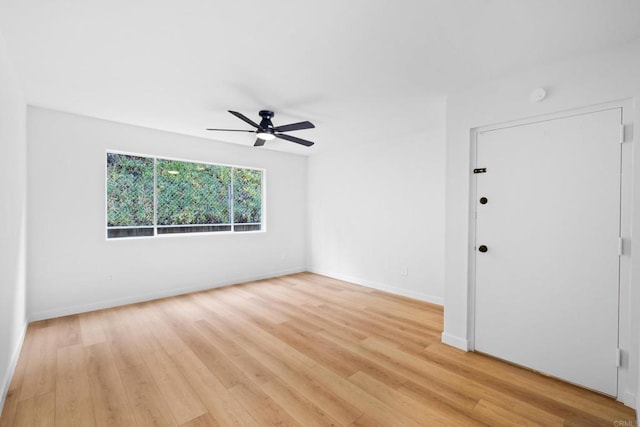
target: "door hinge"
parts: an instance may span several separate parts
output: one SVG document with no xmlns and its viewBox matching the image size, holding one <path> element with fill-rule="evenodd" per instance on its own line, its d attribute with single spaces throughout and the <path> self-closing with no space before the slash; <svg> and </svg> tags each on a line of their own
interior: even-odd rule
<svg viewBox="0 0 640 427">
<path fill-rule="evenodd" d="M 620 368 L 622 365 L 622 352 L 619 347 L 616 350 L 616 367 Z"/>
<path fill-rule="evenodd" d="M 486 173 L 486 168 L 477 168 L 473 170 L 473 173 L 476 174 L 482 173 Z"/>
<path fill-rule="evenodd" d="M 625 126 L 626 125 L 622 124 L 620 126 L 620 142 L 621 144 L 625 142 Z"/>
<path fill-rule="evenodd" d="M 624 238 L 620 237 L 618 239 L 618 255 L 621 256 L 623 255 L 623 239 Z"/>
</svg>

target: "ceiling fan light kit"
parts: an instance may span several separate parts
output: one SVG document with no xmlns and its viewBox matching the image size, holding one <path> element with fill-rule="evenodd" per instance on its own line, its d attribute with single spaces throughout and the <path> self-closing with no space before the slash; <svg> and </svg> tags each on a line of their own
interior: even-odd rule
<svg viewBox="0 0 640 427">
<path fill-rule="evenodd" d="M 262 139 L 266 141 L 272 140 L 276 138 L 274 134 L 265 132 L 258 132 L 257 135 L 259 139 Z"/>
<path fill-rule="evenodd" d="M 206 129 L 210 131 L 222 131 L 245 132 L 256 133 L 257 139 L 253 146 L 262 146 L 266 143 L 264 142 L 278 138 L 299 144 L 307 147 L 312 146 L 314 142 L 283 133 L 292 131 L 315 128 L 311 122 L 307 121 L 274 127 L 271 120 L 274 116 L 274 112 L 267 110 L 260 110 L 259 115 L 262 119 L 259 125 L 244 115 L 238 112 L 229 110 L 230 113 L 257 129 L 255 130 L 223 129 Z"/>
</svg>

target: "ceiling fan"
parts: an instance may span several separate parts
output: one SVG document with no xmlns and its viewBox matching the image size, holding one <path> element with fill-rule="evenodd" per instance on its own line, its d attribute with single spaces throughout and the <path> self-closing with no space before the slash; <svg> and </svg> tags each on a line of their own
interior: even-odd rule
<svg viewBox="0 0 640 427">
<path fill-rule="evenodd" d="M 266 109 L 259 112 L 260 117 L 263 117 L 259 125 L 239 112 L 229 110 L 230 113 L 257 129 L 255 130 L 219 129 L 205 129 L 211 131 L 221 131 L 248 132 L 257 134 L 257 139 L 253 146 L 263 146 L 266 141 L 278 138 L 306 146 L 312 146 L 314 142 L 289 135 L 281 132 L 286 132 L 314 128 L 316 127 L 310 122 L 306 121 L 280 126 L 274 127 L 271 120 L 275 113 Z"/>
</svg>

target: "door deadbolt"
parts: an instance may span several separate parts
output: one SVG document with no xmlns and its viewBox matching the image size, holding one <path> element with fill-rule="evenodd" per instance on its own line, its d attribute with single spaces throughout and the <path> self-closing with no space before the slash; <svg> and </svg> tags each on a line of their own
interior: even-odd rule
<svg viewBox="0 0 640 427">
<path fill-rule="evenodd" d="M 482 245 L 478 247 L 478 250 L 483 253 L 487 252 L 488 250 L 487 246 L 483 245 Z"/>
<path fill-rule="evenodd" d="M 481 197 L 479 201 L 480 201 L 480 204 L 484 204 L 483 205 L 487 203 L 488 201 L 489 200 L 485 197 Z"/>
</svg>

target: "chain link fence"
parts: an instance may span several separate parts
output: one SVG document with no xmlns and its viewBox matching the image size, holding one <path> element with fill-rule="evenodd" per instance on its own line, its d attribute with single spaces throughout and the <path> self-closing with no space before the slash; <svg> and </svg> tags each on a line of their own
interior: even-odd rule
<svg viewBox="0 0 640 427">
<path fill-rule="evenodd" d="M 154 229 L 159 234 L 216 231 L 252 231 L 261 229 L 262 215 L 262 171 L 258 170 L 163 159 L 155 159 L 151 158 L 113 153 L 107 153 L 107 221 L 109 237 L 127 237 L 145 235 L 154 235 Z"/>
</svg>

